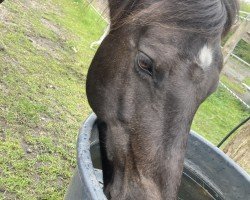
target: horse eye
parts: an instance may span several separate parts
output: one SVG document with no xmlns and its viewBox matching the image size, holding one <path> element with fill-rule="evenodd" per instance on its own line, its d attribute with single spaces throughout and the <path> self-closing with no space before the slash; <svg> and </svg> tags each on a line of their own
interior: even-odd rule
<svg viewBox="0 0 250 200">
<path fill-rule="evenodd" d="M 153 63 L 152 61 L 148 56 L 141 52 L 139 52 L 137 58 L 137 63 L 140 68 L 141 69 L 148 74 L 152 76 L 153 72 Z"/>
</svg>

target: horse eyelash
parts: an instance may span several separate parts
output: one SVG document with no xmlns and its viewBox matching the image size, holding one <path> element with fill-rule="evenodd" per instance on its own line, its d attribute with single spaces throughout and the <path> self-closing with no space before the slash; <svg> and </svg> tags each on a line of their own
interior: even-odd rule
<svg viewBox="0 0 250 200">
<path fill-rule="evenodd" d="M 140 57 L 138 54 L 137 60 L 137 64 L 140 68 L 142 70 L 146 73 L 151 76 L 153 75 L 153 62 L 151 58 L 144 53 L 140 51 L 138 52 L 146 56 L 148 60 L 149 58 L 150 62 L 150 67 L 151 65 L 150 70 L 148 70 L 144 68 L 140 65 Z"/>
</svg>

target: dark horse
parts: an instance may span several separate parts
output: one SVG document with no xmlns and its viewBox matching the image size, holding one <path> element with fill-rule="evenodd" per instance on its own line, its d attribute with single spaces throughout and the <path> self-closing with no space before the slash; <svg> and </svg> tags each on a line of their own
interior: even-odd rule
<svg viewBox="0 0 250 200">
<path fill-rule="evenodd" d="M 176 199 L 182 173 L 188 135 L 193 118 L 200 104 L 216 89 L 223 62 L 220 44 L 222 39 L 235 21 L 238 8 L 237 0 L 109 0 L 111 24 L 111 30 L 97 51 L 88 73 L 87 82 L 87 94 L 90 105 L 98 118 L 98 127 L 100 132 L 101 150 L 104 180 L 104 190 L 108 199 L 117 200 L 155 200 Z"/>
</svg>

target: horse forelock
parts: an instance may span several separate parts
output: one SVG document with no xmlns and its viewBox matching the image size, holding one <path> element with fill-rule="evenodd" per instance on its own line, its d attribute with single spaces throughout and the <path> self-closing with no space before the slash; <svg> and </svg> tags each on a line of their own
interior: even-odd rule
<svg viewBox="0 0 250 200">
<path fill-rule="evenodd" d="M 237 0 L 167 0 L 151 1 L 133 0 L 123 1 L 122 7 L 116 6 L 116 11 L 113 11 L 114 14 L 111 13 L 111 23 L 113 29 L 118 28 L 126 24 L 132 24 L 142 26 L 155 25 L 170 28 L 175 28 L 198 33 L 203 34 L 209 37 L 219 33 L 221 33 L 224 35 L 228 32 L 230 28 L 235 22 L 238 11 L 239 6 Z"/>
</svg>

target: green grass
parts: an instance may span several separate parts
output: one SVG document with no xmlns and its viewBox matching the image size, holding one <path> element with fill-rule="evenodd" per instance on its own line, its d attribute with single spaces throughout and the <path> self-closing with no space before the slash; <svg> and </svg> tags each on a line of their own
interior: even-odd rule
<svg viewBox="0 0 250 200">
<path fill-rule="evenodd" d="M 234 32 L 232 31 L 230 31 L 222 40 L 221 45 L 224 46 L 228 39 L 232 36 Z"/>
<path fill-rule="evenodd" d="M 201 106 L 196 114 L 192 127 L 193 131 L 194 130 L 210 141 L 214 144 L 218 144 L 222 140 L 226 134 L 232 130 L 233 128 L 250 115 L 250 111 L 243 107 L 239 101 L 235 99 L 232 95 L 223 88 L 219 87 L 216 93 L 212 94 Z"/>
<path fill-rule="evenodd" d="M 241 42 L 239 42 L 234 50 L 234 53 L 241 58 L 247 62 L 250 63 L 250 44 L 249 44 L 246 42 L 242 40 L 239 41 Z M 240 1 L 240 10 L 246 12 L 250 13 L 250 3 L 244 2 L 245 1 Z M 247 17 L 246 14 L 241 13 L 239 14 L 243 17 Z"/>
<path fill-rule="evenodd" d="M 7 22 L 1 22 L 0 29 L 0 46 L 4 48 L 0 53 L 0 128 L 0 199 L 62 199 L 76 165 L 75 143 L 79 127 L 81 123 L 91 111 L 86 100 L 85 87 L 86 73 L 94 53 L 89 47 L 91 42 L 96 40 L 102 33 L 106 25 L 88 6 L 73 1 L 61 0 L 43 1 L 43 6 L 35 8 L 23 1 L 14 1 L 6 0 L 3 4 L 4 9 L 8 11 Z M 61 35 L 50 29 L 40 20 L 44 18 L 60 30 Z M 40 45 L 35 45 L 32 40 Z M 39 1 L 32 1 L 37 2 L 40 6 Z"/>
<path fill-rule="evenodd" d="M 7 11 L 6 17 L 7 21 L 0 21 L 0 46 L 5 50 L 0 50 L 0 177 L 0 199 L 30 199 L 62 199 L 76 165 L 76 140 L 79 127 L 81 123 L 91 112 L 86 99 L 85 88 L 86 75 L 88 67 L 95 52 L 89 48 L 91 42 L 97 40 L 107 25 L 90 8 L 79 1 L 57 0 L 44 0 L 42 4 L 37 0 L 33 0 L 29 4 L 24 0 L 14 1 L 7 0 L 0 6 Z M 249 114 L 239 103 L 220 87 L 217 93 L 210 97 L 201 107 L 198 112 L 192 128 L 216 144 L 224 135 Z"/>
<path fill-rule="evenodd" d="M 245 1 L 240 1 L 240 10 L 245 12 L 249 12 L 250 14 L 250 3 L 244 2 Z"/>
<path fill-rule="evenodd" d="M 239 57 L 245 61 L 249 63 L 250 63 L 250 44 L 249 44 L 243 40 L 240 40 L 235 49 L 234 48 L 234 53 Z"/>
<path fill-rule="evenodd" d="M 228 87 L 232 90 L 238 93 L 239 94 L 244 94 L 246 91 L 245 87 L 240 83 L 236 82 L 235 80 L 229 79 L 226 75 L 222 75 L 221 77 L 221 81 Z"/>
<path fill-rule="evenodd" d="M 249 64 L 250 56 L 250 49 L 249 44 L 248 44 L 242 40 L 238 43 L 238 44 L 236 48 L 234 53 L 244 60 L 248 62 Z M 240 11 L 249 12 L 250 14 L 250 3 L 247 3 L 243 1 L 240 1 Z M 224 39 L 223 37 L 222 44 L 223 47 L 224 45 L 229 38 L 233 35 L 233 32 L 231 30 Z M 239 15 L 243 17 L 247 17 L 247 15 L 243 13 L 239 13 Z"/>
<path fill-rule="evenodd" d="M 250 77 L 248 77 L 243 80 L 243 81 L 246 85 L 250 86 Z"/>
</svg>

